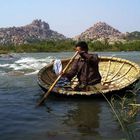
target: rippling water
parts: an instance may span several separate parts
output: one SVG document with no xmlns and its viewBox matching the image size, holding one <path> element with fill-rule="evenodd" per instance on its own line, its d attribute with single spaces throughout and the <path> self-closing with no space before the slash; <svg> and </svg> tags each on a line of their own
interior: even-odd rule
<svg viewBox="0 0 140 140">
<path fill-rule="evenodd" d="M 110 108 L 104 99 L 94 98 L 85 98 L 87 99 L 79 98 L 67 98 L 55 97 L 50 95 L 45 106 L 41 107 L 35 107 L 39 99 L 42 92 L 37 83 L 37 72 L 44 66 L 48 64 L 55 58 L 64 58 L 69 57 L 73 55 L 73 53 L 25 53 L 23 54 L 18 54 L 4 55 L 0 57 L 0 140 L 26 140 L 32 140 L 30 139 L 39 140 L 37 139 L 44 140 L 48 139 L 51 140 L 60 140 L 64 139 L 73 140 L 118 140 L 124 137 L 119 125 L 112 115 Z M 99 55 L 113 56 L 125 58 L 134 61 L 140 65 L 140 52 L 111 52 L 101 53 L 100 51 Z M 136 139 L 140 139 L 140 135 L 138 135 Z M 139 102 L 140 100 L 138 95 Z"/>
</svg>

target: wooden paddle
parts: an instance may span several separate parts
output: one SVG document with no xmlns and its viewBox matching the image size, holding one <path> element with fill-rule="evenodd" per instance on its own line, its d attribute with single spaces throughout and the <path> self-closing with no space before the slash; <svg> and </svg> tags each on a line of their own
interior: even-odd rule
<svg viewBox="0 0 140 140">
<path fill-rule="evenodd" d="M 58 81 L 66 71 L 70 65 L 73 61 L 76 56 L 77 56 L 78 52 L 78 50 L 70 60 L 66 66 L 63 70 L 62 72 L 53 83 L 46 93 L 44 95 L 42 99 L 38 102 L 37 106 L 39 106 L 43 103 L 50 93 L 51 91 L 54 87 Z"/>
</svg>

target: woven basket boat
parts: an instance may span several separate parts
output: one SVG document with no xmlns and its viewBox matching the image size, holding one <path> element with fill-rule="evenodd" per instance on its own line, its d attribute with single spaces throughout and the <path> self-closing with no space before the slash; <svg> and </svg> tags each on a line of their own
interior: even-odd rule
<svg viewBox="0 0 140 140">
<path fill-rule="evenodd" d="M 100 57 L 99 68 L 100 73 L 102 77 L 101 85 L 102 85 L 100 90 L 84 91 L 78 91 L 68 90 L 68 88 L 63 87 L 59 87 L 55 86 L 52 91 L 54 93 L 66 95 L 86 95 L 101 94 L 101 92 L 104 93 L 108 93 L 116 91 L 119 91 L 123 89 L 126 89 L 131 86 L 139 80 L 140 76 L 140 66 L 135 63 L 121 58 L 113 57 L 102 57 L 104 56 Z M 38 74 L 38 83 L 42 89 L 46 92 L 55 80 L 57 77 L 55 73 L 53 71 L 53 64 L 49 64 L 40 70 Z M 62 64 L 64 68 L 67 63 L 68 63 L 69 59 L 64 59 L 66 60 L 62 60 Z M 70 66 L 68 70 L 72 67 Z"/>
</svg>

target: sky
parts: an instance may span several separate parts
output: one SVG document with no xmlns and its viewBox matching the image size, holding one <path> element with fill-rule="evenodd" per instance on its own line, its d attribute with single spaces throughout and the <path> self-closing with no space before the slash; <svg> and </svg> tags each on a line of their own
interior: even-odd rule
<svg viewBox="0 0 140 140">
<path fill-rule="evenodd" d="M 47 22 L 50 26 L 51 29 L 63 34 L 68 37 L 73 37 L 83 32 L 87 29 L 92 26 L 96 23 L 100 21 L 105 22 L 115 28 L 124 33 L 125 32 L 140 31 L 140 0 L 0 0 L 0 28 L 7 27 L 19 26 L 23 26 L 29 24 L 35 19 L 40 19 L 43 21 Z"/>
</svg>

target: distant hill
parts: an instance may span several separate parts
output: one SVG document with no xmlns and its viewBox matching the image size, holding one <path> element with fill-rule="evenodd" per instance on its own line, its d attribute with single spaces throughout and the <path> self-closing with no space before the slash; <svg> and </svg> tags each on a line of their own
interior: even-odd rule
<svg viewBox="0 0 140 140">
<path fill-rule="evenodd" d="M 79 35 L 75 37 L 74 36 L 74 40 L 90 40 L 105 39 L 105 38 L 112 39 L 122 39 L 124 36 L 124 34 L 123 34 L 118 30 L 112 27 L 104 22 L 99 22 L 95 24 L 91 27 L 87 29 L 87 30 L 83 32 Z"/>
<path fill-rule="evenodd" d="M 52 30 L 49 25 L 49 24 L 44 21 L 38 20 L 33 20 L 32 23 L 24 26 L 18 27 L 0 28 L 0 44 L 5 45 L 13 44 L 16 45 L 31 43 L 38 41 L 47 40 L 63 40 L 67 39 L 64 35 Z M 108 39 L 109 42 L 121 41 L 130 40 L 135 40 L 140 39 L 140 32 L 137 31 L 129 33 L 130 32 L 125 33 L 121 33 L 118 29 L 116 29 L 104 22 L 98 22 L 91 27 L 86 30 L 79 35 L 73 38 L 75 40 L 101 40 Z"/>
<path fill-rule="evenodd" d="M 63 35 L 57 32 L 50 29 L 49 24 L 43 21 L 39 20 L 35 20 L 30 24 L 25 26 L 19 27 L 2 28 L 0 28 L 0 44 L 18 44 L 16 45 L 29 43 L 39 40 L 60 40 L 65 39 L 67 38 Z"/>
<path fill-rule="evenodd" d="M 125 38 L 128 40 L 140 40 L 140 32 L 139 31 L 135 31 L 130 33 L 128 32 L 127 31 Z"/>
</svg>

